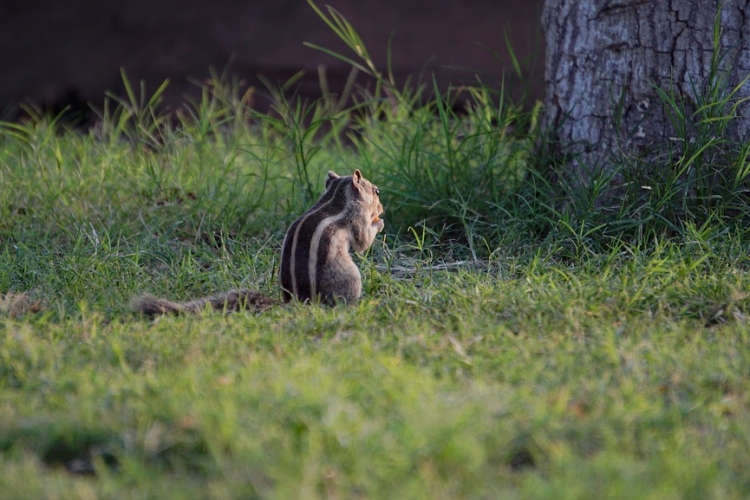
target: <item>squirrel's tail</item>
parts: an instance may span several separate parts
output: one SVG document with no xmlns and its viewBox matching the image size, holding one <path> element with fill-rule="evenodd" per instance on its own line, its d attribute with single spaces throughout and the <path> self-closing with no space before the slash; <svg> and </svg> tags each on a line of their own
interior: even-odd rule
<svg viewBox="0 0 750 500">
<path fill-rule="evenodd" d="M 136 311 L 149 316 L 164 315 L 168 314 L 175 315 L 186 313 L 198 313 L 203 311 L 208 307 L 217 311 L 231 312 L 243 310 L 251 310 L 255 312 L 265 311 L 280 302 L 276 299 L 264 295 L 257 291 L 245 289 L 237 289 L 212 296 L 185 302 L 174 302 L 148 295 L 142 296 L 134 300 L 132 305 Z"/>
<path fill-rule="evenodd" d="M 144 295 L 133 300 L 132 305 L 133 309 L 145 315 L 152 316 L 170 314 L 174 314 L 175 315 L 184 312 L 184 304 L 173 302 L 168 300 L 159 298 L 149 295 Z"/>
</svg>

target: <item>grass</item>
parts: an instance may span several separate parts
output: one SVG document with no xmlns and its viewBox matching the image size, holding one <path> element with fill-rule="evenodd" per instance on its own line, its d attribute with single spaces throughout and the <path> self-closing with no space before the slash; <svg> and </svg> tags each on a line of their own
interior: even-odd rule
<svg viewBox="0 0 750 500">
<path fill-rule="evenodd" d="M 519 263 L 510 258 L 488 263 L 482 268 L 433 269 L 419 258 L 410 274 L 387 273 L 374 263 L 366 263 L 368 295 L 358 307 L 286 306 L 264 314 L 161 319 L 153 323 L 122 313 L 102 299 L 59 321 L 43 312 L 3 321 L 0 361 L 3 472 L 0 481 L 8 498 L 169 496 L 177 498 L 298 497 L 466 497 L 575 498 L 606 495 L 634 498 L 657 496 L 743 498 L 747 493 L 750 336 L 747 320 L 749 276 L 741 263 L 703 254 L 691 256 L 672 244 L 645 255 L 624 250 L 575 267 L 538 258 Z M 95 472 L 95 477 L 69 473 L 77 467 Z"/>
<path fill-rule="evenodd" d="M 746 178 L 737 173 L 734 195 L 699 212 L 700 198 L 664 197 L 659 217 L 635 219 L 653 199 L 632 202 L 632 211 L 605 221 L 592 199 L 572 198 L 565 205 L 532 147 L 540 140 L 535 111 L 510 102 L 501 92 L 483 86 L 429 98 L 419 86 L 400 89 L 368 62 L 367 51 L 356 52 L 358 69 L 372 76 L 374 85 L 351 94 L 352 106 L 329 94 L 317 102 L 301 102 L 273 90 L 274 108 L 264 115 L 251 108 L 237 86 L 218 77 L 204 88 L 203 99 L 169 117 L 158 113 L 159 94 L 128 86 L 124 97 L 113 96 L 93 129 L 83 132 L 29 107 L 25 121 L 0 126 L 0 487 L 5 498 L 744 498 L 750 495 L 750 287 L 749 238 L 738 203 Z M 381 188 L 388 231 L 359 262 L 366 296 L 353 307 L 284 305 L 263 314 L 214 314 L 149 321 L 132 313 L 129 300 L 143 292 L 182 300 L 241 286 L 277 295 L 278 252 L 285 227 L 320 193 L 327 169 L 344 174 L 358 167 Z M 349 43 L 356 49 L 358 36 L 341 17 L 320 11 Z M 729 145 L 712 135 L 713 153 L 747 151 L 748 145 Z"/>
</svg>

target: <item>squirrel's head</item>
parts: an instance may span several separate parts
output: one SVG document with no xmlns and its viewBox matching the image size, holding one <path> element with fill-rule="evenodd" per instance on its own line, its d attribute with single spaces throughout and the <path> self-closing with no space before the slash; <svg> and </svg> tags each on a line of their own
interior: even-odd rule
<svg viewBox="0 0 750 500">
<path fill-rule="evenodd" d="M 371 218 L 373 224 L 382 225 L 382 220 L 380 216 L 383 212 L 383 207 L 379 197 L 380 192 L 378 187 L 362 176 L 360 171 L 356 169 L 351 177 L 342 177 L 331 171 L 328 172 L 328 177 L 326 181 L 327 190 L 335 179 L 341 179 L 345 182 L 351 182 L 350 186 L 352 199 L 364 207 L 365 210 Z"/>
</svg>

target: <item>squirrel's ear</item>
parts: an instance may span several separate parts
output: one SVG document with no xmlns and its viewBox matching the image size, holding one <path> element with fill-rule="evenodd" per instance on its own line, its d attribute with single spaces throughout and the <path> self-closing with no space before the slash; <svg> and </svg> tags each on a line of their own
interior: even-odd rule
<svg viewBox="0 0 750 500">
<path fill-rule="evenodd" d="M 361 173 L 357 168 L 353 174 L 351 178 L 352 179 L 351 184 L 353 191 L 359 192 L 363 189 L 362 182 L 363 178 Z"/>
<path fill-rule="evenodd" d="M 339 175 L 332 171 L 328 171 L 328 176 L 325 183 L 326 189 L 327 189 L 332 181 L 339 178 Z"/>
<path fill-rule="evenodd" d="M 362 179 L 362 175 L 359 169 L 355 169 L 355 170 L 352 177 L 353 179 L 354 184 L 358 184 Z"/>
</svg>

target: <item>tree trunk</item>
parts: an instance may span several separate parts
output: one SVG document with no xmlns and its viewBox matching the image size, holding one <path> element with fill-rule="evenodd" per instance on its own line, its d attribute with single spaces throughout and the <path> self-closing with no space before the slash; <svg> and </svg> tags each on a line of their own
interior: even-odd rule
<svg viewBox="0 0 750 500">
<path fill-rule="evenodd" d="M 614 153 L 644 157 L 679 135 L 672 125 L 655 87 L 665 90 L 684 103 L 689 112 L 698 109 L 710 88 L 722 85 L 720 78 L 725 77 L 723 97 L 739 85 L 734 100 L 750 97 L 750 82 L 740 85 L 750 72 L 750 0 L 545 0 L 542 19 L 546 40 L 546 92 L 544 124 L 556 131 L 558 144 L 565 145 L 564 153 L 571 155 L 567 171 L 577 183 L 588 184 L 593 173 L 608 169 L 608 158 Z M 739 105 L 726 133 L 738 142 L 750 139 L 750 100 Z M 717 24 L 720 50 L 718 58 L 714 53 L 714 34 Z M 721 111 L 729 113 L 732 107 L 726 107 Z"/>
</svg>

